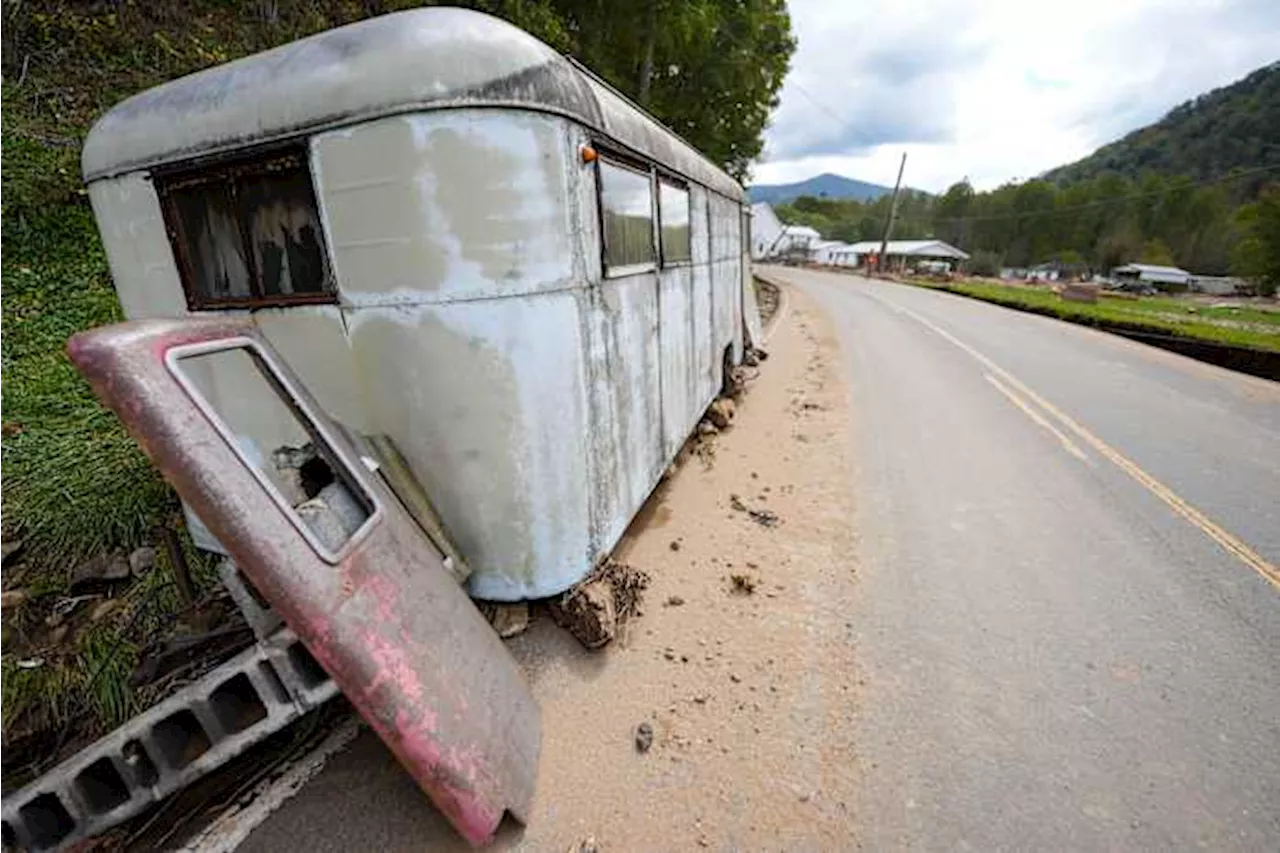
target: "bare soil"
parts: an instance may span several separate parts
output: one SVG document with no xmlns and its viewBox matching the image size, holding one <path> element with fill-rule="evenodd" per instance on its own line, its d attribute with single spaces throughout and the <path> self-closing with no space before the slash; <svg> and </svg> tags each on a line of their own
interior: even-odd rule
<svg viewBox="0 0 1280 853">
<path fill-rule="evenodd" d="M 849 454 L 849 405 L 828 323 L 803 295 L 787 291 L 791 306 L 768 345 L 770 356 L 739 405 L 734 426 L 697 443 L 714 443 L 714 454 L 699 448 L 656 493 L 617 549 L 615 559 L 650 575 L 641 613 L 626 621 L 613 644 L 588 652 L 544 614 L 508 645 L 526 670 L 542 710 L 543 740 L 536 801 L 530 825 L 501 832 L 494 850 L 850 849 L 855 844 L 854 790 L 858 780 L 852 725 L 860 684 L 850 616 L 858 587 Z M 347 841 L 403 850 L 464 850 L 465 846 L 411 785 L 380 781 L 390 760 L 367 736 L 250 836 L 242 850 L 270 850 L 287 841 L 297 849 L 340 850 Z"/>
</svg>

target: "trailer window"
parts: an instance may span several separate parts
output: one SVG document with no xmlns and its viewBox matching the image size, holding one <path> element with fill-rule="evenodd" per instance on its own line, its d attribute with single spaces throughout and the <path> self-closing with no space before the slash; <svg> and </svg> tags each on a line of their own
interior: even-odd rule
<svg viewBox="0 0 1280 853">
<path fill-rule="evenodd" d="M 249 160 L 241 160 L 157 177 L 156 184 L 190 308 L 194 310 L 282 305 L 336 300 L 315 195 L 304 150 L 295 149 Z"/>
<path fill-rule="evenodd" d="M 690 203 L 688 190 L 665 180 L 659 180 L 659 214 L 662 258 L 663 266 L 691 261 L 690 214 Z"/>
<path fill-rule="evenodd" d="M 653 190 L 651 176 L 647 173 L 607 161 L 602 158 L 599 162 L 599 185 L 604 245 L 604 262 L 606 274 L 619 274 L 653 266 L 656 259 L 653 230 Z"/>
</svg>

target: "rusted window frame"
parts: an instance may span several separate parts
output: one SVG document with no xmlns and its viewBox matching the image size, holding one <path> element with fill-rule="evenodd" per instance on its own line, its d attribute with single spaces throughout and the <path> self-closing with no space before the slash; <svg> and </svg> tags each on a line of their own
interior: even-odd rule
<svg viewBox="0 0 1280 853">
<path fill-rule="evenodd" d="M 154 170 L 152 177 L 160 204 L 168 238 L 174 253 L 188 308 L 193 311 L 264 308 L 337 303 L 339 298 L 329 255 L 326 236 L 309 164 L 308 148 L 305 142 L 262 149 L 240 156 L 203 161 Z M 236 190 L 240 180 L 258 174 L 265 174 L 282 165 L 300 167 L 305 175 L 311 204 L 318 223 L 317 237 L 324 272 L 321 291 L 311 293 L 265 294 L 249 230 L 250 214 Z M 173 195 L 174 190 L 218 185 L 227 193 L 236 218 L 249 277 L 250 297 L 212 297 L 202 292 L 191 254 L 191 242 L 186 237 Z"/>
</svg>

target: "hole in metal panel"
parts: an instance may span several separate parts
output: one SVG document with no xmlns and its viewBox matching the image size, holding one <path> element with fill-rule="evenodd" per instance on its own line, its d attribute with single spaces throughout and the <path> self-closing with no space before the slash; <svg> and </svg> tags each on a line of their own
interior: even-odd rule
<svg viewBox="0 0 1280 853">
<path fill-rule="evenodd" d="M 319 686 L 329 680 L 329 675 L 302 643 L 296 643 L 289 647 L 287 654 L 290 660 L 303 683 L 304 687 L 309 690 Z"/>
<path fill-rule="evenodd" d="M 229 734 L 234 734 L 245 730 L 268 716 L 268 711 L 247 675 L 243 672 L 236 675 L 215 689 L 209 696 L 209 706 L 223 731 Z"/>
<path fill-rule="evenodd" d="M 58 796 L 50 792 L 38 796 L 19 809 L 19 813 L 27 828 L 34 849 L 48 848 L 55 846 L 75 830 L 75 822 Z"/>
<path fill-rule="evenodd" d="M 179 357 L 180 371 L 234 443 L 241 457 L 268 487 L 324 551 L 336 552 L 358 531 L 374 512 L 373 500 L 359 484 L 357 477 L 325 442 L 317 429 L 253 350 L 243 345 Z"/>
<path fill-rule="evenodd" d="M 261 674 L 271 690 L 272 696 L 277 702 L 286 702 L 290 701 L 290 696 L 287 690 L 275 668 L 269 661 L 260 661 L 259 668 Z"/>
<path fill-rule="evenodd" d="M 189 710 L 182 710 L 159 722 L 152 730 L 152 736 L 161 759 L 166 765 L 176 770 L 183 769 L 208 751 L 211 746 L 210 738 L 193 713 Z"/>
<path fill-rule="evenodd" d="M 158 780 L 159 774 L 153 761 L 141 742 L 135 739 L 125 743 L 122 749 L 122 754 L 124 761 L 131 769 L 135 784 L 144 787 L 153 786 Z"/>
<path fill-rule="evenodd" d="M 90 765 L 78 774 L 74 783 L 77 790 L 92 815 L 104 815 L 130 800 L 130 792 L 126 782 L 110 757 L 105 756 Z"/>
</svg>

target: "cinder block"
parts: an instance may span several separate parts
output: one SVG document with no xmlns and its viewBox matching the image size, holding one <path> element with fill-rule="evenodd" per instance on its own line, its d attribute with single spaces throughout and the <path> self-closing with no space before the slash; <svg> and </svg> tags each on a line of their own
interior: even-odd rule
<svg viewBox="0 0 1280 853">
<path fill-rule="evenodd" d="M 269 606 L 252 587 L 250 583 L 239 571 L 234 561 L 228 558 L 220 562 L 218 568 L 219 577 L 232 599 L 259 640 L 265 640 L 282 627 L 284 621 Z"/>
<path fill-rule="evenodd" d="M 223 764 L 339 692 L 336 686 L 292 632 L 283 628 L 159 704 L 144 712 L 3 801 L 3 831 L 6 848 L 55 851 L 120 823 Z"/>
</svg>

